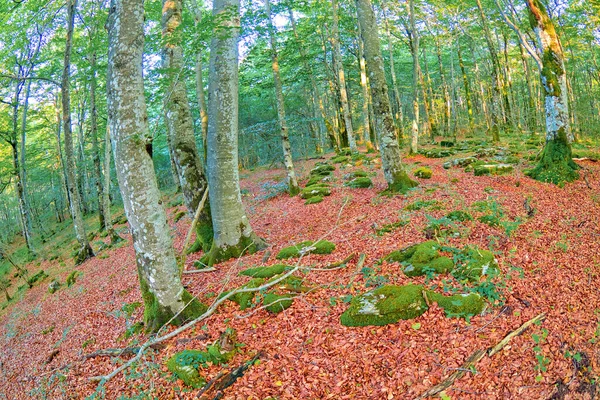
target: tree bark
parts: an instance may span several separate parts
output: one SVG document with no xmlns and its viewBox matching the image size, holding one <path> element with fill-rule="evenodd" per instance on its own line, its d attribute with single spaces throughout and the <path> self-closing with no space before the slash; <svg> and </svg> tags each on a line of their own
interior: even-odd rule
<svg viewBox="0 0 600 400">
<path fill-rule="evenodd" d="M 144 319 L 147 331 L 156 331 L 169 322 L 175 323 L 195 318 L 207 309 L 184 289 L 181 282 L 165 211 L 160 202 L 160 196 L 151 156 L 146 149 L 148 134 L 148 123 L 142 75 L 142 56 L 144 41 L 143 23 L 144 19 L 143 0 L 112 0 L 107 26 L 109 37 L 109 55 L 107 79 L 109 122 L 118 180 L 124 203 L 125 211 L 132 231 L 139 279 L 145 306 Z"/>
<path fill-rule="evenodd" d="M 101 231 L 107 231 L 107 219 L 102 198 L 103 194 L 103 184 L 101 168 L 100 153 L 98 142 L 98 127 L 97 116 L 96 93 L 97 86 L 96 75 L 96 62 L 97 56 L 95 50 L 92 49 L 90 56 L 90 102 L 91 114 L 90 118 L 91 126 L 91 132 L 90 132 L 92 148 L 92 153 L 94 168 L 93 169 L 98 199 L 98 214 Z M 92 33 L 95 34 L 95 29 Z"/>
<path fill-rule="evenodd" d="M 76 237 L 79 244 L 79 248 L 75 257 L 76 264 L 80 264 L 87 259 L 94 256 L 92 249 L 88 241 L 86 230 L 81 210 L 81 201 L 76 181 L 75 168 L 75 159 L 73 151 L 73 144 L 71 120 L 70 99 L 70 59 L 71 55 L 74 25 L 75 9 L 77 0 L 69 0 L 67 7 L 68 14 L 67 19 L 67 32 L 64 59 L 64 66 L 61 84 L 62 100 L 62 114 L 65 145 L 65 164 L 67 188 L 69 195 L 71 213 Z"/>
<path fill-rule="evenodd" d="M 365 56 L 368 71 L 374 110 L 376 131 L 378 135 L 384 176 L 388 184 L 388 190 L 392 192 L 404 192 L 418 185 L 409 178 L 401 162 L 401 157 L 399 145 L 395 132 L 395 127 L 388 92 L 376 20 L 372 5 L 370 0 L 356 0 L 356 4 L 363 37 Z"/>
<path fill-rule="evenodd" d="M 569 109 L 567 87 L 567 76 L 564 63 L 564 56 L 561 44 L 553 23 L 546 9 L 540 0 L 526 0 L 530 15 L 531 26 L 536 34 L 539 47 L 542 52 L 540 73 L 545 99 L 546 131 L 546 143 L 539 162 L 529 175 L 537 180 L 559 184 L 572 181 L 578 178 L 578 167 L 572 159 L 571 143 L 574 139 L 569 124 Z"/>
<path fill-rule="evenodd" d="M 332 13 L 333 17 L 331 38 L 334 51 L 334 62 L 338 80 L 340 98 L 342 105 L 342 112 L 347 134 L 348 144 L 352 152 L 358 152 L 353 130 L 351 113 L 346 86 L 345 73 L 343 67 L 342 57 L 340 43 L 338 16 L 338 0 L 331 0 L 332 6 Z"/>
<path fill-rule="evenodd" d="M 164 100 L 165 116 L 171 152 L 181 186 L 186 207 L 189 215 L 193 217 L 207 187 L 207 182 L 197 148 L 195 140 L 193 122 L 184 81 L 184 71 L 183 50 L 181 46 L 182 39 L 182 0 L 163 0 L 162 27 L 162 34 L 164 43 L 163 54 L 163 65 L 166 71 L 166 76 L 168 84 Z M 213 233 L 209 207 L 206 207 L 202 212 L 197 225 L 197 244 L 194 249 L 208 251 L 212 243 Z"/>
<path fill-rule="evenodd" d="M 357 38 L 359 53 L 360 77 L 361 86 L 363 94 L 363 102 L 362 106 L 363 118 L 363 139 L 366 143 L 368 149 L 372 149 L 373 145 L 371 141 L 371 125 L 369 109 L 370 96 L 368 82 L 366 67 L 366 61 L 364 55 L 364 46 L 360 24 L 358 26 L 358 38 Z"/>
<path fill-rule="evenodd" d="M 213 16 L 220 21 L 220 26 L 216 27 L 211 43 L 209 90 L 208 158 L 207 163 L 210 190 L 209 194 L 214 232 L 214 238 L 211 250 L 205 260 L 207 265 L 211 265 L 241 255 L 246 252 L 252 253 L 263 247 L 264 243 L 252 230 L 242 203 L 239 182 L 238 157 L 238 42 L 240 23 L 239 10 L 240 0 L 213 0 Z"/>
<path fill-rule="evenodd" d="M 286 118 L 285 107 L 282 84 L 279 68 L 275 31 L 272 20 L 270 4 L 270 0 L 265 0 L 265 10 L 268 20 L 268 31 L 271 48 L 272 66 L 275 94 L 278 119 L 280 130 L 281 141 L 283 152 L 284 164 L 287 174 L 288 193 L 292 196 L 297 195 L 300 191 L 294 169 L 290 142 Z"/>
</svg>

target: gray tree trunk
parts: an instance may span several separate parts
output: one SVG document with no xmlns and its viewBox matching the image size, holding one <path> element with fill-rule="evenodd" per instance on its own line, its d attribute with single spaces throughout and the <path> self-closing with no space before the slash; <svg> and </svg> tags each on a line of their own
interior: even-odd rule
<svg viewBox="0 0 600 400">
<path fill-rule="evenodd" d="M 103 171 L 104 181 L 102 187 L 102 192 L 100 195 L 100 200 L 104 212 L 105 230 L 111 240 L 111 244 L 115 244 L 123 240 L 115 231 L 112 222 L 110 195 L 111 177 L 110 163 L 111 157 L 111 149 L 110 126 L 111 125 L 107 124 L 105 137 L 104 152 L 104 160 Z"/>
<path fill-rule="evenodd" d="M 160 197 L 152 160 L 146 149 L 146 141 L 148 137 L 148 124 L 142 74 L 142 57 L 144 41 L 144 8 L 142 0 L 112 0 L 107 26 L 109 35 L 109 55 L 107 80 L 109 121 L 118 180 L 124 203 L 125 210 L 132 232 L 141 289 L 145 305 L 144 321 L 148 330 L 156 331 L 169 322 L 178 322 L 195 317 L 206 309 L 183 288 L 164 208 L 160 205 Z"/>
<path fill-rule="evenodd" d="M 80 196 L 77 186 L 75 171 L 75 160 L 73 148 L 70 102 L 70 60 L 72 48 L 75 9 L 77 0 L 69 0 L 67 8 L 68 13 L 67 22 L 68 23 L 64 59 L 64 66 L 61 84 L 62 100 L 62 112 L 65 148 L 65 164 L 67 188 L 69 195 L 71 213 L 76 237 L 79 244 L 79 248 L 75 257 L 75 264 L 81 263 L 87 259 L 94 256 L 92 249 L 88 241 L 85 225 L 82 217 Z"/>
<path fill-rule="evenodd" d="M 213 16 L 221 22 L 214 32 L 211 44 L 208 110 L 209 114 L 208 137 L 208 154 L 207 165 L 210 190 L 209 194 L 214 232 L 214 238 L 212 248 L 205 261 L 209 265 L 238 256 L 246 252 L 253 252 L 264 246 L 264 242 L 253 232 L 242 203 L 239 182 L 238 157 L 238 42 L 240 22 L 239 11 L 240 0 L 213 0 Z"/>
<path fill-rule="evenodd" d="M 331 38 L 334 51 L 334 59 L 335 67 L 338 78 L 339 90 L 342 107 L 343 116 L 346 128 L 349 146 L 352 152 L 358 152 L 352 125 L 351 113 L 346 86 L 345 76 L 342 59 L 338 21 L 338 0 L 332 0 L 332 10 L 333 14 L 332 33 Z"/>
<path fill-rule="evenodd" d="M 92 50 L 90 56 L 90 67 L 91 71 L 90 82 L 90 109 L 91 114 L 90 118 L 91 126 L 91 132 L 90 132 L 92 148 L 92 155 L 94 168 L 93 169 L 98 199 L 98 214 L 101 231 L 107 231 L 107 222 L 106 213 L 104 209 L 104 204 L 102 199 L 103 193 L 103 184 L 101 168 L 100 153 L 98 142 L 98 127 L 97 116 L 96 93 L 97 86 L 96 75 L 96 60 L 97 56 L 95 50 Z"/>
<path fill-rule="evenodd" d="M 164 105 L 166 122 L 173 159 L 180 181 L 186 207 L 189 215 L 193 217 L 207 187 L 207 182 L 197 148 L 195 140 L 193 122 L 184 81 L 184 71 L 183 50 L 181 46 L 182 36 L 182 4 L 181 0 L 163 0 L 162 31 L 164 44 L 163 53 L 163 65 L 166 71 L 166 76 L 168 84 Z M 205 207 L 202 211 L 197 224 L 197 244 L 193 250 L 203 249 L 207 252 L 210 248 L 213 234 L 209 207 Z"/>
<path fill-rule="evenodd" d="M 385 178 L 388 184 L 388 190 L 395 192 L 403 192 L 418 185 L 409 178 L 401 162 L 401 156 L 398 141 L 395 133 L 395 129 L 385 76 L 377 25 L 374 12 L 370 0 L 356 0 L 360 26 L 361 24 L 364 45 L 365 57 L 367 64 L 375 117 L 375 125 L 379 143 L 382 160 L 382 166 Z"/>
<path fill-rule="evenodd" d="M 275 31 L 272 20 L 270 4 L 269 0 L 265 0 L 265 10 L 268 20 L 268 26 L 269 38 L 271 47 L 272 65 L 278 120 L 280 131 L 284 162 L 287 174 L 288 193 L 293 197 L 300 192 L 294 169 L 290 142 L 286 118 L 285 107 L 282 84 L 279 68 Z"/>
</svg>

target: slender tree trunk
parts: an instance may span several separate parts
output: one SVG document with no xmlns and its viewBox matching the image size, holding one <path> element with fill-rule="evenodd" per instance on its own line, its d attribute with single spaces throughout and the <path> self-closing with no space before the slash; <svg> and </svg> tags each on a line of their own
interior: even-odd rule
<svg viewBox="0 0 600 400">
<path fill-rule="evenodd" d="M 208 116 L 205 95 L 203 72 L 203 58 L 202 49 L 199 45 L 196 55 L 195 75 L 196 85 L 196 95 L 200 113 L 202 133 L 202 140 L 204 163 L 206 163 L 207 155 L 207 143 L 208 121 Z M 194 9 L 195 24 L 196 32 L 199 32 L 201 28 L 200 24 L 202 17 L 202 11 L 198 0 L 193 0 L 192 5 Z M 197 36 L 198 43 L 200 43 L 199 39 Z"/>
<path fill-rule="evenodd" d="M 103 201 L 102 202 L 103 190 L 103 185 L 101 169 L 100 152 L 98 144 L 98 127 L 97 116 L 96 93 L 97 86 L 96 75 L 96 58 L 97 56 L 95 50 L 92 50 L 90 56 L 90 67 L 91 71 L 90 82 L 90 109 L 91 114 L 90 118 L 91 126 L 91 132 L 90 132 L 92 148 L 92 154 L 94 167 L 93 171 L 95 180 L 98 199 L 98 214 L 101 231 L 106 231 L 106 218 Z"/>
<path fill-rule="evenodd" d="M 195 140 L 193 122 L 184 81 L 184 71 L 183 50 L 181 46 L 182 36 L 182 0 L 163 0 L 162 33 L 164 42 L 163 55 L 163 65 L 165 69 L 168 84 L 164 102 L 165 116 L 171 151 L 181 185 L 185 204 L 189 215 L 193 217 L 207 187 L 207 182 L 197 148 Z M 205 207 L 202 211 L 197 224 L 197 242 L 194 250 L 202 249 L 208 251 L 212 243 L 213 234 L 209 207 Z"/>
<path fill-rule="evenodd" d="M 27 119 L 29 106 L 29 99 L 31 91 L 31 80 L 27 80 L 25 84 L 25 93 L 22 113 L 21 130 L 21 144 L 20 142 L 21 150 L 20 155 L 21 159 L 20 166 L 20 173 L 23 190 L 23 197 L 25 208 L 29 212 L 30 208 L 28 194 L 27 179 L 26 156 L 27 123 Z M 32 230 L 33 232 L 30 212 L 25 213 L 28 232 L 29 231 L 31 235 Z"/>
<path fill-rule="evenodd" d="M 287 180 L 289 195 L 294 196 L 300 192 L 294 169 L 290 142 L 286 118 L 285 107 L 282 84 L 279 67 L 275 31 L 272 20 L 270 4 L 270 0 L 265 0 L 265 10 L 268 20 L 268 29 L 271 48 L 272 66 L 278 121 L 280 129 L 281 140 L 283 152 L 284 164 L 287 174 Z"/>
<path fill-rule="evenodd" d="M 476 0 L 479 12 L 480 19 L 484 32 L 485 38 L 492 63 L 492 87 L 491 110 L 491 134 L 494 142 L 498 142 L 500 139 L 500 133 L 501 107 L 500 103 L 501 89 L 499 70 L 500 69 L 498 55 L 493 44 L 488 22 L 486 17 L 480 0 Z"/>
<path fill-rule="evenodd" d="M 358 152 L 352 124 L 351 111 L 348 99 L 345 76 L 342 59 L 338 21 L 338 0 L 331 0 L 332 4 L 333 19 L 331 40 L 334 51 L 334 62 L 336 71 L 338 78 L 339 91 L 342 108 L 342 111 L 347 134 L 348 144 L 352 152 Z"/>
<path fill-rule="evenodd" d="M 370 0 L 355 0 L 358 12 L 358 19 L 361 26 L 364 45 L 365 56 L 368 71 L 374 110 L 376 131 L 379 137 L 379 143 L 382 160 L 382 166 L 385 178 L 388 184 L 388 189 L 392 192 L 404 192 L 418 184 L 409 178 L 401 162 L 400 148 L 397 140 L 392 112 L 388 94 L 388 89 L 386 81 L 377 25 L 372 5 Z"/>
<path fill-rule="evenodd" d="M 533 95 L 534 90 L 532 87 L 533 80 L 531 76 L 531 72 L 527 60 L 524 47 L 522 45 L 519 40 L 519 45 L 522 63 L 525 74 L 527 93 L 527 109 L 526 116 L 527 114 L 526 123 L 527 127 L 531 133 L 535 131 L 537 124 L 537 117 L 534 94 Z"/>
<path fill-rule="evenodd" d="M 68 23 L 64 59 L 64 66 L 61 84 L 62 100 L 62 115 L 65 145 L 65 158 L 66 180 L 70 203 L 70 208 L 76 237 L 79 244 L 79 249 L 75 258 L 75 263 L 78 264 L 95 255 L 88 241 L 86 230 L 81 210 L 81 201 L 79 192 L 77 188 L 75 169 L 75 158 L 73 152 L 73 144 L 71 120 L 70 99 L 70 59 L 71 55 L 74 25 L 75 9 L 77 0 L 69 0 L 67 8 L 68 13 L 67 22 Z"/>
<path fill-rule="evenodd" d="M 395 117 L 398 128 L 397 134 L 401 142 L 402 141 L 404 122 L 404 117 L 402 108 L 402 104 L 396 76 L 394 56 L 393 54 L 392 37 L 389 27 L 389 23 L 388 21 L 387 14 L 384 9 L 383 15 L 384 19 L 386 34 L 388 46 L 390 73 L 392 81 L 392 85 L 394 97 L 395 107 L 391 107 L 396 109 Z"/>
<path fill-rule="evenodd" d="M 447 136 L 449 133 L 450 111 L 450 98 L 448 90 L 448 83 L 447 83 L 444 71 L 442 59 L 440 46 L 438 38 L 434 38 L 436 49 L 436 53 L 437 57 L 441 83 L 442 84 L 443 100 L 443 126 L 444 136 Z"/>
<path fill-rule="evenodd" d="M 572 159 L 571 144 L 573 137 L 569 124 L 569 109 L 567 87 L 567 74 L 565 69 L 563 49 L 553 23 L 546 9 L 540 0 L 526 0 L 530 15 L 530 23 L 537 37 L 539 47 L 543 53 L 540 62 L 541 81 L 544 90 L 546 117 L 546 143 L 538 165 L 528 174 L 536 180 L 560 184 L 578 179 L 577 166 Z"/>
<path fill-rule="evenodd" d="M 409 30 L 409 42 L 413 60 L 413 111 L 412 128 L 410 148 L 410 152 L 415 155 L 418 151 L 419 127 L 419 117 L 420 107 L 419 103 L 420 85 L 420 75 L 419 52 L 419 37 L 415 27 L 415 17 L 414 0 L 409 0 L 408 4 L 409 10 L 410 27 Z"/>
<path fill-rule="evenodd" d="M 470 85 L 463 58 L 460 44 L 460 40 L 457 40 L 457 49 L 459 64 L 461 71 L 465 92 L 469 125 L 471 132 L 474 130 L 473 107 L 472 103 L 472 99 Z"/>
<path fill-rule="evenodd" d="M 359 59 L 361 83 L 361 86 L 363 94 L 363 102 L 362 106 L 363 116 L 363 137 L 366 142 L 367 148 L 370 149 L 374 146 L 371 141 L 371 134 L 369 109 L 370 95 L 369 91 L 366 67 L 366 63 L 364 55 L 364 46 L 360 24 L 358 26 L 358 33 L 359 37 L 357 38 L 359 53 Z"/>
<path fill-rule="evenodd" d="M 209 194 L 214 232 L 214 238 L 212 248 L 205 260 L 208 266 L 234 257 L 238 257 L 246 252 L 254 252 L 264 247 L 264 243 L 252 230 L 241 200 L 239 181 L 238 160 L 238 44 L 240 21 L 239 12 L 240 0 L 213 0 L 213 16 L 222 23 L 215 30 L 211 44 L 209 91 L 208 168 L 208 173 L 210 190 Z"/>
<path fill-rule="evenodd" d="M 66 204 L 70 205 L 71 202 L 67 185 L 66 176 L 67 176 L 62 147 L 61 133 L 62 129 L 62 123 L 61 110 L 59 106 L 59 95 L 57 94 L 55 98 L 56 122 L 57 126 L 56 131 L 56 146 L 58 158 L 59 173 L 61 184 L 61 188 L 63 195 L 62 197 L 65 202 L 62 203 L 63 208 L 61 210 L 62 213 L 66 207 Z M 65 218 L 63 214 L 63 221 Z"/>
<path fill-rule="evenodd" d="M 115 232 L 112 221 L 110 196 L 111 176 L 110 162 L 111 158 L 111 147 L 110 128 L 110 124 L 107 124 L 105 137 L 104 150 L 104 161 L 103 170 L 104 182 L 102 186 L 101 200 L 105 218 L 105 230 L 110 239 L 112 244 L 122 241 L 122 238 Z"/>
<path fill-rule="evenodd" d="M 165 211 L 160 202 L 160 197 L 151 156 L 147 153 L 145 140 L 148 136 L 148 126 L 142 74 L 142 56 L 144 40 L 143 24 L 144 18 L 143 0 L 112 0 L 107 26 L 109 34 L 109 57 L 107 79 L 109 120 L 118 179 L 126 213 L 132 232 L 140 284 L 145 306 L 144 320 L 147 330 L 156 331 L 169 322 L 175 323 L 196 317 L 207 309 L 184 289 L 181 282 Z"/>
</svg>

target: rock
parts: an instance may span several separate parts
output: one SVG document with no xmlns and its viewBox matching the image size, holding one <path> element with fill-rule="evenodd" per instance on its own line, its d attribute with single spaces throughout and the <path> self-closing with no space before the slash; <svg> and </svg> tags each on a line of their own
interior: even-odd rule
<svg viewBox="0 0 600 400">
<path fill-rule="evenodd" d="M 400 320 L 405 320 L 415 318 L 423 314 L 428 308 L 427 304 L 423 296 L 423 286 L 408 284 L 410 285 L 400 286 L 391 285 L 382 287 L 353 298 L 348 309 L 341 315 L 340 320 L 342 325 L 351 327 L 364 326 L 379 326 L 396 323 Z"/>
<path fill-rule="evenodd" d="M 493 175 L 499 175 L 512 172 L 513 170 L 513 166 L 508 164 L 487 164 L 483 165 L 479 165 L 474 168 L 474 176 Z"/>
<path fill-rule="evenodd" d="M 370 178 L 366 177 L 357 177 L 346 183 L 345 182 L 345 186 L 347 186 L 351 188 L 368 188 L 372 186 L 373 184 Z"/>
<path fill-rule="evenodd" d="M 310 241 L 306 241 L 299 243 L 295 245 L 284 248 L 277 254 L 276 259 L 286 259 L 300 256 L 300 251 L 304 251 L 306 255 L 307 254 L 331 254 L 335 249 L 335 244 L 326 240 L 321 240 L 317 242 Z"/>
<path fill-rule="evenodd" d="M 61 288 L 61 284 L 59 281 L 55 280 L 54 280 L 49 284 L 48 288 L 48 292 L 51 294 L 55 293 L 57 291 Z"/>
<path fill-rule="evenodd" d="M 432 171 L 429 167 L 422 166 L 417 168 L 413 171 L 414 176 L 424 179 L 430 179 L 432 176 Z"/>
<path fill-rule="evenodd" d="M 323 196 L 317 195 L 319 196 L 314 196 L 309 198 L 305 201 L 305 205 L 315 204 L 319 203 L 323 201 Z"/>
<path fill-rule="evenodd" d="M 463 158 L 457 158 L 447 162 L 443 164 L 443 168 L 445 169 L 449 169 L 453 167 L 465 167 L 477 161 L 478 160 L 474 157 L 467 157 Z"/>
<path fill-rule="evenodd" d="M 301 192 L 300 197 L 306 199 L 317 196 L 329 196 L 331 193 L 331 189 L 327 186 L 323 184 L 316 184 L 318 185 L 313 185 L 305 187 Z"/>
</svg>

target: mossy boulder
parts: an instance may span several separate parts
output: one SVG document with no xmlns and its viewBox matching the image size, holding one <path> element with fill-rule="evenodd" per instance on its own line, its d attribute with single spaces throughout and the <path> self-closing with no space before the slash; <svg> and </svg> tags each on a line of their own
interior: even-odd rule
<svg viewBox="0 0 600 400">
<path fill-rule="evenodd" d="M 333 157 L 331 160 L 331 162 L 335 164 L 339 164 L 346 163 L 350 161 L 350 157 L 342 155 L 338 155 L 340 156 Z"/>
<path fill-rule="evenodd" d="M 450 161 L 444 163 L 443 166 L 444 169 L 449 169 L 453 167 L 465 167 L 478 161 L 475 157 L 466 157 L 464 158 L 457 158 Z"/>
<path fill-rule="evenodd" d="M 345 176 L 345 178 L 350 179 L 352 179 L 362 177 L 367 177 L 368 175 L 369 174 L 365 171 L 361 170 L 358 170 L 351 172 Z"/>
<path fill-rule="evenodd" d="M 500 175 L 512 172 L 513 170 L 513 166 L 508 164 L 486 164 L 482 165 L 474 166 L 474 176 L 493 175 Z"/>
<path fill-rule="evenodd" d="M 276 264 L 276 265 L 264 267 L 259 267 L 246 269 L 240 272 L 239 275 L 252 277 L 253 278 L 271 278 L 276 275 L 283 273 L 289 266 L 282 264 Z"/>
<path fill-rule="evenodd" d="M 316 196 L 314 196 L 309 198 L 305 201 L 305 205 L 316 204 L 317 204 L 323 201 L 324 197 L 320 195 Z"/>
<path fill-rule="evenodd" d="M 76 283 L 77 278 L 81 275 L 81 272 L 76 270 L 75 270 L 71 272 L 66 279 L 66 285 L 69 287 Z"/>
<path fill-rule="evenodd" d="M 470 221 L 474 220 L 471 214 L 465 211 L 461 210 L 450 211 L 445 217 L 452 221 L 456 221 L 461 222 Z"/>
<path fill-rule="evenodd" d="M 345 182 L 345 186 L 347 186 L 351 188 L 368 188 L 373 186 L 372 180 L 370 178 L 366 177 L 357 177 L 346 183 Z"/>
<path fill-rule="evenodd" d="M 432 171 L 429 167 L 422 166 L 417 168 L 413 171 L 414 176 L 424 179 L 430 179 L 432 176 Z"/>
<path fill-rule="evenodd" d="M 331 254 L 335 249 L 335 244 L 329 241 L 325 240 L 321 240 L 316 242 L 312 241 L 306 241 L 299 243 L 295 245 L 284 248 L 277 254 L 276 259 L 286 259 L 300 256 L 300 251 L 306 248 L 310 248 L 305 251 L 306 254 Z"/>
<path fill-rule="evenodd" d="M 51 294 L 55 293 L 57 291 L 61 288 L 62 285 L 61 284 L 58 280 L 54 279 L 49 285 L 48 288 L 48 292 Z"/>
<path fill-rule="evenodd" d="M 410 277 L 425 275 L 428 272 L 433 272 L 439 274 L 450 272 L 454 267 L 454 263 L 452 259 L 440 255 L 440 245 L 434 241 L 428 241 L 419 244 L 413 245 L 401 250 L 390 253 L 385 259 L 387 262 L 398 262 L 402 264 L 404 274 Z"/>
<path fill-rule="evenodd" d="M 264 295 L 263 304 L 266 305 L 266 310 L 272 313 L 278 313 L 283 311 L 289 308 L 293 303 L 293 299 L 290 294 L 281 295 L 273 293 L 268 293 Z"/>
<path fill-rule="evenodd" d="M 451 156 L 455 154 L 455 151 L 446 148 L 444 149 L 437 149 L 423 150 L 419 152 L 421 154 L 428 158 L 443 158 Z"/>
<path fill-rule="evenodd" d="M 305 187 L 314 186 L 314 185 L 319 186 L 324 186 L 331 180 L 331 176 L 317 175 L 313 175 L 307 182 L 305 186 Z"/>
<path fill-rule="evenodd" d="M 433 302 L 437 303 L 446 313 L 447 317 L 459 317 L 468 318 L 481 313 L 485 305 L 484 299 L 478 293 L 462 294 L 458 294 L 450 296 L 446 296 L 432 291 L 427 291 L 426 295 L 430 303 Z"/>
<path fill-rule="evenodd" d="M 313 168 L 310 172 L 311 177 L 312 176 L 329 176 L 335 170 L 335 166 L 330 165 L 326 164 L 321 164 L 323 165 L 318 165 Z"/>
<path fill-rule="evenodd" d="M 301 191 L 300 196 L 301 198 L 306 199 L 317 196 L 329 196 L 331 193 L 331 189 L 328 187 L 324 185 L 312 185 L 306 187 Z"/>
<path fill-rule="evenodd" d="M 459 279 L 465 279 L 471 281 L 479 281 L 481 278 L 486 276 L 493 277 L 497 276 L 500 272 L 497 260 L 492 252 L 488 250 L 480 249 L 476 247 L 467 247 L 462 252 L 462 258 L 464 261 L 455 269 L 453 274 Z"/>
<path fill-rule="evenodd" d="M 351 327 L 366 326 L 379 326 L 396 323 L 401 320 L 413 319 L 423 314 L 428 308 L 427 304 L 423 296 L 423 286 L 410 284 L 403 286 L 388 285 L 374 290 L 353 298 L 348 309 L 341 315 L 340 320 L 342 325 Z"/>
</svg>

